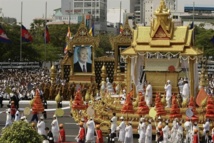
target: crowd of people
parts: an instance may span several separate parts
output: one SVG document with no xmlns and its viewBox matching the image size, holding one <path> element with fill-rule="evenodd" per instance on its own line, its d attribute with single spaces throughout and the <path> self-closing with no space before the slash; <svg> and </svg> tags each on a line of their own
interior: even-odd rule
<svg viewBox="0 0 214 143">
<path fill-rule="evenodd" d="M 207 119 L 205 123 L 203 125 L 203 130 L 200 130 L 199 126 L 198 126 L 197 122 L 193 122 L 189 119 L 184 122 L 180 121 L 176 118 L 173 120 L 171 129 L 169 126 L 170 121 L 166 120 L 165 121 L 159 116 L 156 122 L 151 119 L 147 119 L 147 121 L 144 117 L 140 118 L 138 126 L 138 131 L 139 137 L 138 142 L 141 143 L 151 143 L 155 140 L 156 142 L 159 143 L 213 143 L 214 141 L 214 129 L 213 127 L 210 134 L 211 125 L 209 119 Z M 114 113 L 112 118 L 111 119 L 111 123 L 110 136 L 108 136 L 112 139 L 108 142 L 110 143 L 114 143 L 115 142 L 117 137 L 117 132 L 118 134 L 118 141 L 122 143 L 133 143 L 133 134 L 132 121 L 128 122 L 124 121 L 124 117 L 120 117 L 120 123 L 118 126 L 117 122 L 117 118 L 115 113 Z M 156 135 L 155 139 L 154 138 L 152 133 L 154 126 L 156 130 Z"/>
</svg>

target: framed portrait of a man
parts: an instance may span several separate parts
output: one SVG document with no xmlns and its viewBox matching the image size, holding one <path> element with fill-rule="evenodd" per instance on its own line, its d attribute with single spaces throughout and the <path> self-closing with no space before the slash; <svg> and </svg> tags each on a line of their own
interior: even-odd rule
<svg viewBox="0 0 214 143">
<path fill-rule="evenodd" d="M 74 54 L 73 58 L 74 56 L 73 62 L 74 60 L 74 64 L 73 68 L 74 72 L 85 73 L 91 73 L 92 71 L 92 48 L 91 46 L 87 46 L 83 45 L 81 46 L 75 46 L 74 50 Z"/>
</svg>

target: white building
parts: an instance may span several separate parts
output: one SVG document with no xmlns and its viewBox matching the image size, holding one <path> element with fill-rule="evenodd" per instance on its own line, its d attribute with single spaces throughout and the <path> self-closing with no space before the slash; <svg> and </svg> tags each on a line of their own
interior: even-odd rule
<svg viewBox="0 0 214 143">
<path fill-rule="evenodd" d="M 124 17 L 123 19 L 124 14 L 122 13 L 126 13 L 126 10 L 122 9 L 121 10 L 120 12 L 120 8 L 111 8 L 113 9 L 108 9 L 107 12 L 107 21 L 111 23 L 121 23 L 119 22 L 123 23 L 123 21 Z"/>
<path fill-rule="evenodd" d="M 95 21 L 95 31 L 100 31 L 98 32 L 106 31 L 107 19 L 107 1 L 105 0 L 89 0 L 85 1 L 81 0 L 61 0 L 61 11 L 62 15 L 73 15 L 77 14 L 78 15 L 83 14 L 87 14 L 92 15 L 91 19 L 94 19 Z"/>
<path fill-rule="evenodd" d="M 157 9 L 160 3 L 160 0 L 130 0 L 131 5 L 130 6 L 130 13 L 134 13 L 135 18 L 135 22 L 138 23 L 143 23 L 147 26 L 150 25 L 150 22 L 154 15 L 155 10 Z M 166 6 L 171 10 L 169 11 L 173 12 L 177 11 L 177 0 L 164 0 L 166 1 Z"/>
</svg>

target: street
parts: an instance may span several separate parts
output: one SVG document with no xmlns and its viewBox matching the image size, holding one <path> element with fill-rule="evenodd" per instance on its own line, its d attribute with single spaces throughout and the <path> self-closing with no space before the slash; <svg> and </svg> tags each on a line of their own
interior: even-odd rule
<svg viewBox="0 0 214 143">
<path fill-rule="evenodd" d="M 75 137 L 77 136 L 79 129 L 79 127 L 75 121 L 74 123 L 74 121 L 70 114 L 70 109 L 66 109 L 65 111 L 64 109 L 64 116 L 62 117 L 58 117 L 58 122 L 59 124 L 62 123 L 64 124 L 64 126 L 66 134 L 66 142 L 70 142 L 74 143 L 76 142 Z M 51 123 L 53 119 L 52 117 L 53 117 L 55 111 L 48 111 L 47 114 L 47 119 L 45 119 L 46 126 L 50 128 L 51 128 Z M 1 114 L 0 115 L 0 126 L 1 130 L 5 125 L 6 115 L 6 113 L 3 113 Z M 30 105 L 28 104 L 20 104 L 20 108 L 30 107 Z M 52 105 L 48 105 L 48 109 L 52 109 L 56 108 L 56 105 L 54 104 L 50 104 Z M 0 111 L 5 111 L 7 106 L 7 104 L 4 104 L 3 108 L 0 108 Z M 32 116 L 32 114 L 28 115 L 30 116 L 27 116 L 28 121 L 30 121 Z M 134 141 L 134 143 L 137 143 L 137 138 L 135 138 Z M 63 105 L 63 107 L 68 107 L 68 105 Z M 107 142 L 106 139 L 106 137 L 104 137 L 105 142 Z M 39 117 L 43 115 L 41 114 L 37 116 Z M 23 113 L 24 112 L 21 112 L 21 116 Z"/>
</svg>

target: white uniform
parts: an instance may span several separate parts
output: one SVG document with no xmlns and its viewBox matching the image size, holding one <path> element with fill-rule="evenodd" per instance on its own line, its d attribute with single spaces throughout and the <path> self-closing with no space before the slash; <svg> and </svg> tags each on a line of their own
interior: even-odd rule
<svg viewBox="0 0 214 143">
<path fill-rule="evenodd" d="M 192 139 L 192 123 L 190 121 L 186 121 L 184 124 L 184 127 L 186 131 L 186 139 L 185 137 L 186 143 L 189 143 Z"/>
<path fill-rule="evenodd" d="M 170 130 L 168 126 L 169 125 L 164 125 L 166 126 L 162 129 L 163 133 L 163 143 L 168 143 L 169 136 L 170 132 Z"/>
<path fill-rule="evenodd" d="M 145 136 L 146 130 L 146 126 L 145 122 L 141 122 L 143 123 L 139 124 L 139 128 L 138 126 L 139 130 L 139 143 L 145 143 Z"/>
<path fill-rule="evenodd" d="M 152 125 L 150 124 L 149 123 L 146 129 L 146 132 L 145 137 L 146 135 L 145 142 L 146 143 L 152 143 Z"/>
<path fill-rule="evenodd" d="M 183 143 L 183 127 L 181 126 L 179 126 L 177 132 L 175 140 L 175 143 Z"/>
<path fill-rule="evenodd" d="M 38 134 L 42 135 L 46 135 L 45 126 L 46 128 L 45 123 L 44 121 L 41 121 L 37 123 L 38 133 Z"/>
<path fill-rule="evenodd" d="M 6 114 L 6 122 L 5 127 L 10 126 L 12 123 L 10 111 L 10 109 L 7 109 Z"/>
<path fill-rule="evenodd" d="M 145 99 L 147 106 L 149 106 L 150 107 L 152 103 L 152 97 L 153 93 L 151 84 L 148 84 L 146 88 Z"/>
<path fill-rule="evenodd" d="M 208 121 L 207 120 L 205 124 L 203 124 L 203 129 L 204 127 L 203 132 L 205 135 L 206 133 L 206 131 L 210 131 L 210 122 Z"/>
<path fill-rule="evenodd" d="M 114 115 L 111 119 L 111 133 L 116 133 L 117 123 L 117 117 L 115 116 Z"/>
<path fill-rule="evenodd" d="M 127 125 L 129 126 L 126 126 L 125 131 L 125 139 L 124 143 L 133 143 L 133 130 L 131 125 Z"/>
<path fill-rule="evenodd" d="M 17 110 L 15 114 L 15 120 L 13 121 L 19 121 L 21 117 L 20 116 L 20 112 Z"/>
<path fill-rule="evenodd" d="M 172 91 L 172 87 L 170 83 L 168 84 L 166 84 L 164 88 L 166 92 L 166 95 L 167 107 L 170 107 L 171 105 L 171 101 Z"/>
<path fill-rule="evenodd" d="M 119 132 L 119 136 L 118 141 L 124 142 L 125 136 L 125 130 L 126 126 L 124 121 L 122 121 L 118 127 Z"/>
<path fill-rule="evenodd" d="M 52 128 L 51 129 L 55 143 L 56 141 L 57 143 L 59 135 L 59 131 L 58 120 L 56 119 L 54 119 L 51 124 Z"/>
<path fill-rule="evenodd" d="M 171 141 L 174 141 L 176 138 L 178 127 L 177 121 L 174 120 L 173 122 L 173 126 L 171 130 L 171 139 L 170 137 Z"/>
<path fill-rule="evenodd" d="M 186 82 L 183 87 L 182 93 L 182 97 L 183 101 L 186 100 L 187 100 L 188 103 L 190 93 L 189 86 L 188 82 L 187 84 Z"/>
<path fill-rule="evenodd" d="M 87 126 L 87 131 L 86 138 L 86 142 L 93 142 L 95 139 L 94 133 L 95 131 L 95 124 L 93 120 L 89 120 L 89 122 L 88 120 L 86 124 Z"/>
</svg>

